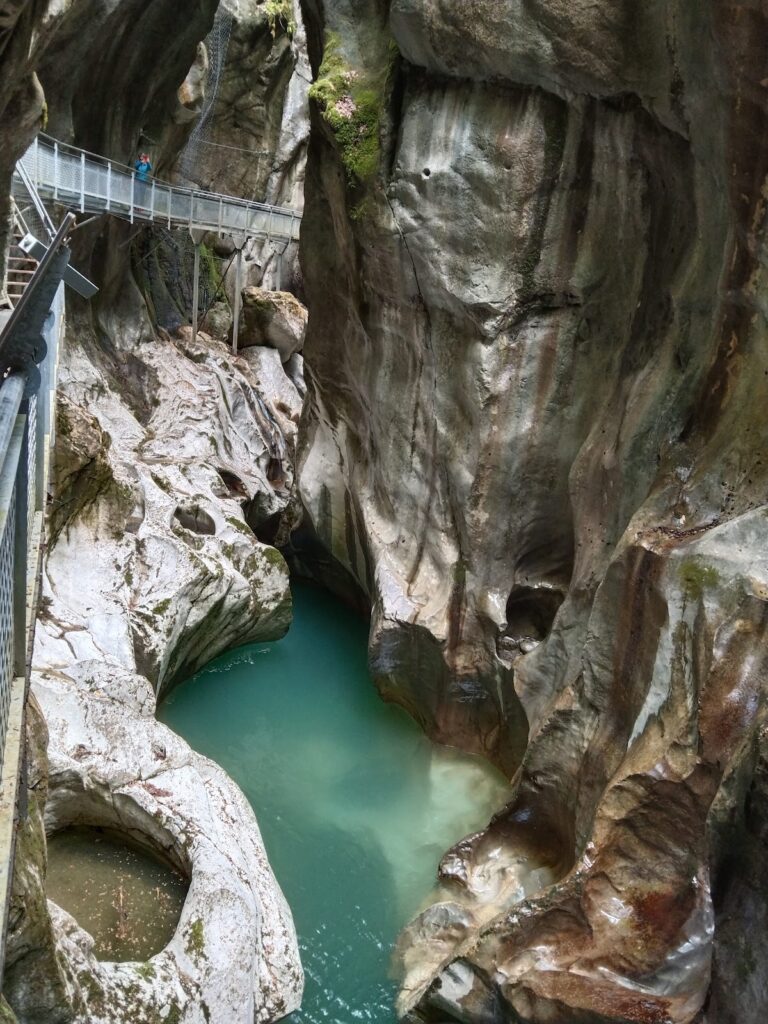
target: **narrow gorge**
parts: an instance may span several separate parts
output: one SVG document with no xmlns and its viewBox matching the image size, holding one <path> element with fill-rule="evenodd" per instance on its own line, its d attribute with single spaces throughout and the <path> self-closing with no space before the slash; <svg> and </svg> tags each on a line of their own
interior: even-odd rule
<svg viewBox="0 0 768 1024">
<path fill-rule="evenodd" d="M 768 255 L 768 1 L 758 0 L 171 0 L 0 0 L 0 450 L 0 727 L 0 902 L 5 916 L 0 1021 L 21 1024 L 561 1024 L 763 1024 L 768 1017 L 768 456 Z M 40 568 L 18 538 L 27 499 L 44 521 Z M 10 461 L 40 465 L 23 500 Z M 45 386 L 55 386 L 55 418 L 46 426 Z M 29 651 L 15 621 L 26 606 Z"/>
</svg>

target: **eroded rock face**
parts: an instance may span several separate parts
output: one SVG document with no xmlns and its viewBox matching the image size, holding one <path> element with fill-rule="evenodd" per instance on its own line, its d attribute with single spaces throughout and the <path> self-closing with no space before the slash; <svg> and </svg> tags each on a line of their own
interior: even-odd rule
<svg viewBox="0 0 768 1024">
<path fill-rule="evenodd" d="M 302 372 L 294 357 L 287 377 L 276 352 L 255 349 L 238 361 L 205 334 L 156 337 L 146 297 L 132 281 L 131 226 L 103 218 L 74 235 L 74 263 L 101 286 L 92 306 L 70 303 L 70 340 L 62 369 L 50 537 L 35 657 L 35 685 L 49 724 L 52 773 L 46 802 L 42 726 L 30 742 L 29 777 L 40 780 L 32 809 L 20 832 L 5 988 L 0 1015 L 33 1024 L 68 1022 L 268 1022 L 298 1007 L 303 981 L 291 916 L 270 870 L 253 815 L 233 782 L 154 721 L 155 696 L 227 646 L 281 636 L 291 621 L 287 571 L 279 552 L 257 540 L 246 522 L 279 521 L 293 487 L 293 450 L 301 403 Z M 3 117 L 0 194 L 7 194 L 11 167 L 42 121 L 43 97 L 34 73 L 38 70 L 48 93 L 48 131 L 119 162 L 130 162 L 150 142 L 156 172 L 166 174 L 203 110 L 209 55 L 201 43 L 214 22 L 217 0 L 196 1 L 180 17 L 178 4 L 140 0 L 74 0 L 52 3 L 23 0 L 0 6 L 0 107 Z M 192 874 L 190 891 L 175 940 L 148 965 L 104 965 L 94 959 L 90 937 L 44 897 L 44 809 L 49 830 L 77 820 L 123 826 L 163 847 Z M 291 59 L 271 63 L 259 85 L 269 107 L 253 124 L 296 125 L 273 172 L 289 192 L 300 178 L 303 152 Z M 5 208 L 0 204 L 0 253 L 5 246 Z"/>
<path fill-rule="evenodd" d="M 276 551 L 259 543 L 244 520 L 243 505 L 258 496 L 267 514 L 278 514 L 286 507 L 292 485 L 292 444 L 283 432 L 271 396 L 263 390 L 244 359 L 233 359 L 226 347 L 202 335 L 194 343 L 187 331 L 174 341 L 157 338 L 133 351 L 149 389 L 142 407 L 126 382 L 110 377 L 104 363 L 99 364 L 87 335 L 72 343 L 61 370 L 57 486 L 52 515 L 55 541 L 47 559 L 41 621 L 36 642 L 36 666 L 57 670 L 101 655 L 149 678 L 159 692 L 230 646 L 282 636 L 290 623 L 290 599 L 286 566 Z M 285 470 L 279 484 L 269 479 L 276 460 Z M 136 413 L 149 416 L 143 424 Z"/>
<path fill-rule="evenodd" d="M 252 810 L 242 793 L 218 766 L 190 750 L 186 743 L 154 719 L 155 699 L 149 682 L 101 659 L 74 664 L 68 673 L 43 671 L 32 683 L 43 707 L 50 732 L 50 778 L 45 820 L 49 831 L 81 823 L 109 826 L 153 844 L 190 875 L 190 887 L 174 939 L 145 965 L 102 963 L 93 955 L 93 939 L 65 912 L 51 904 L 57 947 L 77 983 L 82 1004 L 75 1019 L 89 1022 L 160 1021 L 221 1022 L 274 1022 L 299 1005 L 303 983 L 291 914 L 271 871 Z"/>
<path fill-rule="evenodd" d="M 209 41 L 211 70 L 207 84 L 208 93 L 201 105 L 202 115 L 174 166 L 173 175 L 183 183 L 244 198 L 289 207 L 300 214 L 303 207 L 304 173 L 309 130 L 307 107 L 307 93 L 311 76 L 308 61 L 300 0 L 266 4 L 258 0 L 222 0 Z M 268 288 L 289 288 L 297 283 L 298 245 L 267 239 L 252 239 L 246 249 L 246 282 Z M 235 276 L 232 266 L 227 281 L 230 298 L 234 296 Z"/>
<path fill-rule="evenodd" d="M 253 814 L 242 794 L 225 774 L 154 720 L 155 696 L 230 646 L 283 635 L 291 619 L 288 574 L 279 552 L 255 540 L 242 511 L 258 499 L 266 513 L 277 515 L 287 504 L 292 483 L 293 444 L 302 400 L 280 366 L 263 369 L 257 348 L 251 361 L 233 359 L 226 346 L 190 332 L 132 347 L 131 378 L 111 375 L 122 355 L 118 334 L 113 352 L 101 351 L 82 324 L 82 335 L 74 328 L 62 361 L 51 534 L 34 655 L 34 689 L 49 728 L 50 777 L 45 812 L 48 831 L 80 823 L 118 827 L 153 843 L 189 872 L 192 883 L 174 940 L 147 965 L 105 965 L 94 958 L 92 939 L 67 915 L 52 905 L 53 944 L 40 942 L 51 957 L 28 973 L 33 989 L 50 990 L 58 970 L 66 969 L 69 983 L 51 996 L 58 1018 L 45 1015 L 20 983 L 8 991 L 12 1007 L 31 1024 L 56 1019 L 95 1022 L 143 1021 L 234 1022 L 273 1021 L 299 1006 L 303 982 L 292 918 L 269 866 Z M 284 471 L 278 482 L 272 469 L 277 460 Z M 25 872 L 31 858 L 22 852 Z"/>
<path fill-rule="evenodd" d="M 302 352 L 307 326 L 307 310 L 294 296 L 286 292 L 271 292 L 251 286 L 243 291 L 243 318 L 239 334 L 239 346 L 246 347 L 259 346 L 276 348 L 283 363 L 287 363 L 293 355 Z"/>
<path fill-rule="evenodd" d="M 20 818 L 16 841 L 15 866 L 8 918 L 7 941 L 3 981 L 3 1005 L 10 1001 L 17 1013 L 0 1019 L 12 1021 L 48 1021 L 54 1024 L 69 1024 L 74 1019 L 75 1005 L 85 1009 L 77 996 L 77 987 L 73 970 L 67 962 L 56 956 L 56 939 L 45 896 L 46 849 L 44 816 L 49 782 L 49 766 L 47 756 L 48 730 L 37 700 L 32 696 L 27 704 L 25 758 L 27 785 L 25 804 L 20 810 Z"/>
<path fill-rule="evenodd" d="M 406 976 L 400 1013 L 428 1021 L 694 1021 L 705 1007 L 717 936 L 730 911 L 762 921 L 759 886 L 733 892 L 721 822 L 741 820 L 764 698 L 766 494 L 765 427 L 768 351 L 762 300 L 766 152 L 765 53 L 754 42 L 768 27 L 760 4 L 511 3 L 404 0 L 353 6 L 343 0 L 308 0 L 305 7 L 317 76 L 302 245 L 310 316 L 305 352 L 310 371 L 300 464 L 301 494 L 315 532 L 372 603 L 371 663 L 383 695 L 406 706 L 435 738 L 487 755 L 515 777 L 517 796 L 485 832 L 452 850 L 441 865 L 442 902 L 416 922 L 401 947 Z M 745 1011 L 760 1003 L 764 971 L 751 973 Z M 714 991 L 734 965 L 714 960 Z"/>
<path fill-rule="evenodd" d="M 42 125 L 44 106 L 43 92 L 36 74 L 32 50 L 33 37 L 48 0 L 1 0 L 0 5 L 0 184 L 0 302 L 0 306 L 10 305 L 4 293 L 5 269 L 11 234 L 9 230 L 10 204 L 10 180 L 15 163 L 24 152 Z"/>
<path fill-rule="evenodd" d="M 176 156 L 172 145 L 179 143 L 170 114 L 182 107 L 177 94 L 186 74 L 199 62 L 198 45 L 209 31 L 218 5 L 217 0 L 196 0 L 180 20 L 178 5 L 169 0 L 68 0 L 41 5 L 36 57 L 36 66 L 46 93 L 49 113 L 48 129 L 56 137 L 117 161 L 132 165 L 141 146 L 152 145 L 156 172 Z M 121 102 L 106 101 L 117 96 Z"/>
</svg>

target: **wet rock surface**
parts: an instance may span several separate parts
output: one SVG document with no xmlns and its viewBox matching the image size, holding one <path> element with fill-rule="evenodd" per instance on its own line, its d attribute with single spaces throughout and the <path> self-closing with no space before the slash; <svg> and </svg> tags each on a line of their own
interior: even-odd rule
<svg viewBox="0 0 768 1024">
<path fill-rule="evenodd" d="M 154 719 L 154 695 L 147 680 L 99 660 L 62 670 L 38 672 L 33 684 L 50 728 L 50 770 L 46 817 L 49 831 L 80 824 L 115 828 L 153 846 L 190 875 L 190 887 L 174 937 L 162 951 L 144 963 L 106 963 L 95 958 L 92 938 L 62 909 L 50 904 L 57 949 L 75 978 L 81 1007 L 73 1019 L 91 1022 L 118 1022 L 131 1018 L 152 1023 L 170 1019 L 181 1021 L 273 1021 L 299 1005 L 303 980 L 291 915 L 270 869 L 253 812 L 241 792 L 219 767 L 191 750 L 186 743 Z"/>
<path fill-rule="evenodd" d="M 300 488 L 315 536 L 372 603 L 371 664 L 385 698 L 404 704 L 434 737 L 490 756 L 515 779 L 517 796 L 486 830 L 452 850 L 441 866 L 441 902 L 404 935 L 402 1015 L 410 1021 L 690 1021 L 719 1019 L 722 986 L 736 969 L 732 921 L 761 921 L 764 903 L 748 872 L 735 884 L 718 821 L 739 820 L 754 764 L 743 753 L 757 738 L 765 691 L 765 465 L 766 331 L 762 302 L 765 160 L 765 53 L 753 41 L 767 30 L 761 5 L 511 4 L 400 0 L 354 8 L 343 0 L 305 3 L 316 88 L 302 247 L 310 320 L 305 348 L 309 390 L 301 443 Z M 762 961 L 741 957 L 744 1014 L 765 1011 Z"/>
</svg>

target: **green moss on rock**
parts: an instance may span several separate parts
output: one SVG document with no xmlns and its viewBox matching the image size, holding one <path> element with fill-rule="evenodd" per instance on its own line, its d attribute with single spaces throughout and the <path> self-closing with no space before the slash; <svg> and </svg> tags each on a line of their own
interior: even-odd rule
<svg viewBox="0 0 768 1024">
<path fill-rule="evenodd" d="M 719 581 L 719 574 L 714 568 L 693 560 L 687 560 L 680 566 L 679 577 L 685 593 L 690 598 L 694 600 L 700 599 L 706 590 L 716 586 Z"/>
<path fill-rule="evenodd" d="M 253 532 L 245 522 L 233 516 L 226 517 L 226 522 L 234 529 L 245 536 L 246 536 L 253 540 Z"/>
<path fill-rule="evenodd" d="M 319 106 L 336 139 L 350 184 L 366 184 L 372 182 L 378 171 L 381 152 L 380 135 L 385 103 L 387 82 L 397 50 L 390 48 L 389 58 L 381 68 L 360 70 L 347 65 L 341 53 L 341 41 L 338 34 L 330 32 L 326 34 L 324 56 L 317 79 L 310 88 L 309 95 Z"/>
<path fill-rule="evenodd" d="M 145 980 L 151 980 L 155 978 L 156 974 L 155 968 L 151 963 L 147 962 L 147 963 L 140 964 L 135 968 L 138 975 Z"/>
<path fill-rule="evenodd" d="M 204 926 L 202 918 L 198 918 L 190 923 L 187 933 L 185 947 L 189 956 L 202 956 L 205 951 Z"/>
</svg>

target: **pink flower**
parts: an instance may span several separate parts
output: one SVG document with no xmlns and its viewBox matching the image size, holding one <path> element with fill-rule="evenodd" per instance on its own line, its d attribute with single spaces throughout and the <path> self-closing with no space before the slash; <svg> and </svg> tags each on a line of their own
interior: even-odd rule
<svg viewBox="0 0 768 1024">
<path fill-rule="evenodd" d="M 348 95 L 338 100 L 334 105 L 334 109 L 337 114 L 346 120 L 350 120 L 357 111 L 357 107 L 352 97 Z"/>
</svg>

